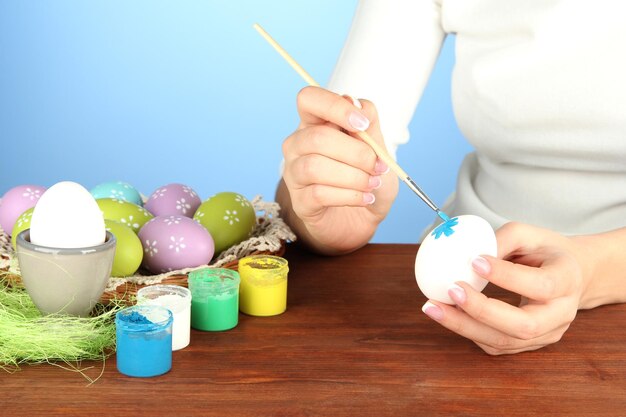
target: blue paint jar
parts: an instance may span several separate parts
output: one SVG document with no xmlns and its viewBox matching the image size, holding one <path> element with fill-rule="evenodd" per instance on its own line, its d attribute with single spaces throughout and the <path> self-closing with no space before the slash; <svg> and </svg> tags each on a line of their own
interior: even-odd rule
<svg viewBox="0 0 626 417">
<path fill-rule="evenodd" d="M 172 358 L 172 330 L 173 316 L 171 312 L 164 307 L 155 305 L 140 305 L 127 308 L 116 313 L 116 347 L 117 369 L 123 374 L 134 377 L 150 377 L 163 374 L 171 370 Z"/>
</svg>

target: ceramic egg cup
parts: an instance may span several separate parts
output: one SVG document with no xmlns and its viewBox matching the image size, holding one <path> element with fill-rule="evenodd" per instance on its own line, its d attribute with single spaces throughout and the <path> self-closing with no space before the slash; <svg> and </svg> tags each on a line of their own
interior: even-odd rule
<svg viewBox="0 0 626 417">
<path fill-rule="evenodd" d="M 51 314 L 58 313 L 79 316 L 88 316 L 90 312 L 103 294 L 111 274 L 116 244 L 116 240 L 113 234 L 107 231 L 104 243 L 93 247 L 75 248 L 54 248 L 37 245 L 30 242 L 30 228 L 19 233 L 16 240 L 17 253 L 23 284 L 37 308 L 44 314 Z"/>
</svg>

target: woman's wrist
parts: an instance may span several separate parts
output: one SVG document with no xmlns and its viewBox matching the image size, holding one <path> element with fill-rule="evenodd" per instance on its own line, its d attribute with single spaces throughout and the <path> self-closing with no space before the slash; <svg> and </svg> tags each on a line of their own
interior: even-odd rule
<svg viewBox="0 0 626 417">
<path fill-rule="evenodd" d="M 281 208 L 280 215 L 285 222 L 293 231 L 298 236 L 298 240 L 311 251 L 324 255 L 335 256 L 347 254 L 356 250 L 368 243 L 375 231 L 378 224 L 369 218 L 359 223 L 358 227 L 353 227 L 353 233 L 336 233 L 339 229 L 330 228 L 332 232 L 328 233 L 322 233 L 321 236 L 314 236 L 304 222 L 294 211 L 291 202 L 289 191 L 283 179 L 281 179 L 275 197 Z M 349 219 L 344 222 L 339 222 L 349 229 L 350 219 L 354 221 L 357 217 L 357 207 L 342 207 L 341 210 L 353 212 L 353 215 L 345 215 Z"/>
<path fill-rule="evenodd" d="M 576 246 L 576 253 L 583 272 L 583 289 L 579 304 L 579 309 L 588 309 L 607 304 L 626 302 L 626 227 L 614 231 L 598 234 L 572 237 L 572 239 Z"/>
</svg>

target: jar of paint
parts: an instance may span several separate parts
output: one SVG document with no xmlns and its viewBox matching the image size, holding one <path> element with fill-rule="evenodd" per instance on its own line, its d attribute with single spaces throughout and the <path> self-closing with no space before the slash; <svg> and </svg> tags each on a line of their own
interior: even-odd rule
<svg viewBox="0 0 626 417">
<path fill-rule="evenodd" d="M 191 326 L 196 329 L 206 331 L 221 331 L 233 328 L 238 324 L 239 302 L 239 292 L 240 278 L 238 272 L 230 269 L 222 268 L 204 268 L 190 273 L 188 277 L 188 284 L 192 296 L 191 319 Z"/>
<path fill-rule="evenodd" d="M 137 295 L 137 304 L 142 305 L 146 304 L 163 306 L 170 310 L 173 314 L 172 337 L 172 350 L 176 351 L 184 348 L 189 345 L 190 341 L 191 298 L 191 292 L 187 288 L 176 285 L 151 285 L 138 290 Z"/>
<path fill-rule="evenodd" d="M 271 316 L 281 314 L 286 310 L 287 298 L 287 284 L 288 264 L 287 260 L 281 257 L 270 255 L 253 255 L 240 259 L 238 269 L 241 277 L 240 296 L 240 311 L 246 314 L 256 316 Z"/>
<path fill-rule="evenodd" d="M 134 377 L 151 377 L 166 373 L 171 369 L 172 361 L 172 330 L 173 314 L 163 306 L 149 305 L 142 305 L 127 308 L 117 312 L 115 320 L 116 328 L 116 347 L 117 369 L 123 374 Z"/>
</svg>

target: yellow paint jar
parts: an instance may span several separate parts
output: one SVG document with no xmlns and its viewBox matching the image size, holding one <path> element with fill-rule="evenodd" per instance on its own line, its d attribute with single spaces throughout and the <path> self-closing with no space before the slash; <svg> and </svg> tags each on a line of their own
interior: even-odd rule
<svg viewBox="0 0 626 417">
<path fill-rule="evenodd" d="M 286 259 L 277 256 L 267 255 L 253 255 L 241 259 L 237 267 L 241 278 L 239 300 L 239 307 L 241 312 L 253 316 L 271 316 L 281 314 L 286 310 L 287 298 L 287 285 L 288 263 Z"/>
</svg>

